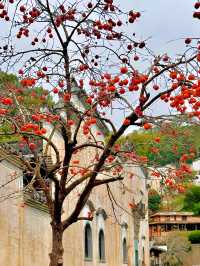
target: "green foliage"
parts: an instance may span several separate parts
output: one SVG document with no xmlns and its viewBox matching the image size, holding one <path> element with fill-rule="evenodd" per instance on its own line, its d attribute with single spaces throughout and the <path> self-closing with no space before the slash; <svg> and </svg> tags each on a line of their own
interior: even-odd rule
<svg viewBox="0 0 200 266">
<path fill-rule="evenodd" d="M 161 197 L 155 190 L 151 190 L 149 191 L 148 202 L 148 206 L 149 210 L 153 212 L 157 212 L 160 208 L 161 202 Z"/>
<path fill-rule="evenodd" d="M 1 123 L 0 130 L 0 143 L 9 143 L 19 141 L 20 138 L 18 134 L 9 134 L 12 132 L 12 128 L 11 124 L 7 121 L 5 119 L 5 121 Z"/>
<path fill-rule="evenodd" d="M 48 92 L 41 87 L 34 87 L 36 88 L 29 89 L 25 91 L 23 91 L 23 94 L 22 94 L 24 98 L 23 104 L 28 108 L 43 107 L 52 107 L 54 103 L 53 100 L 52 96 L 51 96 L 48 94 L 46 96 L 43 100 L 42 96 L 47 93 L 48 93 Z M 34 97 L 32 96 L 33 94 L 34 96 Z"/>
<path fill-rule="evenodd" d="M 22 111 L 28 110 L 32 112 L 37 112 L 40 108 L 47 107 L 51 108 L 54 105 L 53 98 L 48 91 L 41 87 L 23 87 L 20 83 L 17 77 L 13 74 L 9 74 L 4 72 L 0 72 L 0 92 L 2 96 L 7 97 L 12 97 L 11 93 L 14 94 L 19 104 Z M 20 137 L 16 134 L 12 135 L 13 129 L 9 122 L 6 120 L 2 120 L 0 127 L 0 143 L 5 143 L 9 142 L 10 143 L 19 141 Z M 17 107 L 15 108 L 13 107 L 9 113 L 9 115 L 14 117 L 19 111 Z M 4 109 L 8 107 L 3 106 Z"/>
<path fill-rule="evenodd" d="M 154 128 L 153 130 L 147 131 L 142 130 L 136 131 L 120 139 L 119 143 L 127 146 L 130 150 L 134 150 L 140 156 L 146 156 L 148 159 L 149 165 L 156 164 L 159 166 L 164 166 L 171 163 L 177 165 L 179 164 L 180 157 L 184 154 L 191 154 L 191 148 L 196 152 L 200 146 L 200 141 L 199 137 L 200 133 L 200 127 L 194 125 L 190 126 L 186 126 L 178 127 L 172 124 L 168 129 L 162 130 L 158 128 Z M 187 163 L 191 163 L 194 158 L 188 158 Z M 154 140 L 159 137 L 160 141 L 158 143 Z M 159 152 L 154 152 L 156 148 Z"/>
<path fill-rule="evenodd" d="M 195 213 L 193 214 L 200 215 L 200 186 L 197 186 L 193 185 L 192 187 L 188 188 L 185 194 L 183 209 L 183 210 L 190 211 L 194 212 Z"/>
<path fill-rule="evenodd" d="M 9 74 L 5 72 L 0 72 L 0 89 L 4 89 L 5 84 L 8 84 L 19 85 L 19 82 L 17 77 L 13 74 Z"/>
<path fill-rule="evenodd" d="M 9 143 L 18 142 L 20 140 L 20 136 L 18 135 L 2 135 L 4 136 L 0 136 L 0 143 Z"/>
<path fill-rule="evenodd" d="M 161 209 L 164 211 L 181 211 L 183 208 L 185 195 L 183 194 L 176 194 L 169 198 L 170 199 L 165 198 L 165 202 L 164 200 L 162 203 Z"/>
<path fill-rule="evenodd" d="M 162 263 L 164 263 L 161 265 L 170 266 L 179 266 L 183 265 L 184 257 L 185 259 L 188 255 L 188 253 L 191 249 L 191 244 L 188 240 L 187 237 L 180 233 L 177 232 L 173 233 L 174 232 L 170 233 L 169 232 L 166 243 L 167 245 L 167 251 L 161 254 Z"/>
<path fill-rule="evenodd" d="M 26 88 L 22 88 L 22 87 L 17 77 L 13 74 L 9 74 L 4 72 L 0 72 L 0 90 L 2 90 L 5 95 L 6 91 L 6 87 L 11 85 L 21 89 L 19 94 L 18 92 L 16 96 L 22 96 L 23 98 L 23 105 L 27 108 L 33 108 L 37 107 L 37 108 L 45 106 L 48 107 L 52 107 L 54 103 L 53 102 L 53 96 L 49 95 L 48 91 L 41 87 Z M 15 109 L 13 109 L 12 114 L 14 115 L 16 114 Z M 47 95 L 44 97 L 42 96 Z"/>
<path fill-rule="evenodd" d="M 200 230 L 196 230 L 192 232 L 188 235 L 188 240 L 193 244 L 200 244 Z"/>
</svg>

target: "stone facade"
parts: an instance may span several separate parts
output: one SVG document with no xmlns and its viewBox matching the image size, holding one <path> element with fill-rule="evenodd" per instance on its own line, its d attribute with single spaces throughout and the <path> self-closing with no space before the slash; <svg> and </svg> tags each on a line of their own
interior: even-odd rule
<svg viewBox="0 0 200 266">
<path fill-rule="evenodd" d="M 119 182 L 112 183 L 110 186 L 110 192 L 114 197 L 118 205 L 113 207 L 113 202 L 111 202 L 107 187 L 103 185 L 95 188 L 92 193 L 88 202 L 82 212 L 86 214 L 89 212 L 93 213 L 93 221 L 80 221 L 74 224 L 67 229 L 64 234 L 63 246 L 65 250 L 64 255 L 64 266 L 120 266 L 127 265 L 132 266 L 149 265 L 148 226 L 147 199 L 147 193 L 145 177 L 143 172 L 139 167 L 129 167 L 128 172 L 133 174 L 135 178 L 132 178 L 124 172 L 124 179 L 123 184 Z M 1 176 L 0 183 L 1 188 L 0 193 L 2 200 L 0 207 L 0 265 L 9 266 L 31 266 L 48 265 L 49 261 L 49 253 L 51 249 L 51 236 L 50 219 L 47 209 L 44 204 L 35 200 L 26 197 L 23 192 L 23 168 L 19 161 L 14 162 L 10 159 L 4 156 L 5 160 L 0 162 L 0 172 Z M 63 211 L 63 219 L 71 212 L 78 197 L 78 191 L 73 191 L 65 201 Z M 93 151 L 88 149 L 75 157 L 81 160 L 81 165 L 86 166 L 90 158 Z M 60 153 L 62 159 L 63 153 L 63 142 L 58 132 L 56 132 L 52 140 L 56 145 Z M 100 231 L 104 236 L 105 255 L 99 254 L 104 251 L 100 250 Z M 86 243 L 85 234 L 88 223 L 91 229 L 90 236 L 91 243 Z M 15 180 L 4 186 L 4 184 L 10 180 L 10 176 L 14 171 L 18 173 Z M 128 206 L 130 202 L 134 202 L 137 208 L 134 210 Z M 18 191 L 13 197 L 9 196 L 6 200 L 4 195 Z M 86 245 L 92 244 L 92 251 L 86 251 Z M 83 136 L 79 136 L 79 142 L 85 141 Z M 50 149 L 49 153 L 54 161 L 54 155 Z M 127 254 L 124 253 L 123 245 L 126 245 Z M 46 126 L 50 134 L 52 127 Z M 101 140 L 105 139 L 103 133 L 99 138 Z M 94 132 L 100 131 L 98 127 L 95 127 Z M 104 256 L 103 260 L 100 256 Z"/>
<path fill-rule="evenodd" d="M 128 265 L 135 265 L 135 254 L 134 239 L 138 240 L 139 265 L 141 265 L 144 256 L 145 265 L 148 265 L 148 223 L 146 214 L 138 219 L 131 215 L 131 210 L 127 208 L 128 203 L 132 200 L 134 194 L 128 193 L 122 193 L 122 189 L 118 183 L 111 185 L 111 190 L 117 201 L 128 213 L 116 208 L 116 212 L 118 223 L 114 218 L 112 206 L 107 194 L 106 187 L 102 186 L 95 189 L 90 198 L 93 208 L 89 205 L 82 211 L 94 211 L 94 220 L 90 222 L 92 230 L 93 255 L 91 260 L 85 260 L 84 255 L 84 229 L 87 222 L 81 221 L 70 227 L 64 234 L 64 241 L 65 255 L 64 257 L 65 265 L 81 265 L 94 266 L 98 265 L 111 266 L 123 265 L 122 246 L 122 240 L 126 237 L 128 253 Z M 8 177 L 14 171 L 18 171 L 18 178 L 5 188 L 1 188 L 1 198 L 3 199 L 0 205 L 0 213 L 1 217 L 0 222 L 0 265 L 9 266 L 15 265 L 20 266 L 29 266 L 48 265 L 48 253 L 50 252 L 51 242 L 50 218 L 42 205 L 34 201 L 24 201 L 24 197 L 23 192 L 18 192 L 22 187 L 22 170 L 6 160 L 0 163 L 1 185 L 5 184 Z M 100 229 L 104 229 L 105 241 L 105 263 L 99 263 L 98 244 L 98 234 Z M 63 217 L 70 211 L 74 196 L 66 201 Z M 134 224 L 139 222 L 140 226 L 136 231 L 138 235 L 134 237 Z M 134 184 L 132 180 L 127 180 L 127 186 L 130 188 Z M 17 193 L 7 199 L 3 197 L 16 191 Z M 97 214 L 102 208 L 105 212 L 107 217 L 103 217 L 101 213 Z M 125 231 L 123 225 L 126 224 Z"/>
<path fill-rule="evenodd" d="M 183 262 L 183 266 L 190 266 L 188 265 L 195 266 L 200 266 L 200 245 L 198 244 L 192 244 L 191 246 L 191 250 L 189 252 L 187 257 L 185 258 L 184 258 Z"/>
</svg>

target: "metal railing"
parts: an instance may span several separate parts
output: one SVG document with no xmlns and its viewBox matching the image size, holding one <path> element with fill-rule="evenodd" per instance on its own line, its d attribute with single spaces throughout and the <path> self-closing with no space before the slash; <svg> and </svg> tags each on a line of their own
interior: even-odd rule
<svg viewBox="0 0 200 266">
<path fill-rule="evenodd" d="M 41 190 L 37 190 L 25 189 L 24 193 L 25 197 L 25 199 L 31 199 L 36 201 L 42 204 L 46 205 L 47 203 L 47 201 L 45 196 L 44 191 Z"/>
</svg>

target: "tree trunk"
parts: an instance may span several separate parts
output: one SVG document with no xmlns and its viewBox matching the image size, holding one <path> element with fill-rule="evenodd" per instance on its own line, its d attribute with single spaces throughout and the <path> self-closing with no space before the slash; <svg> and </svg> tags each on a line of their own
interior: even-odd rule
<svg viewBox="0 0 200 266">
<path fill-rule="evenodd" d="M 52 223 L 52 250 L 50 254 L 49 253 L 50 258 L 50 262 L 49 266 L 62 266 L 64 265 L 63 260 L 63 255 L 64 251 L 62 241 L 63 235 L 63 231 L 61 226 L 59 225 L 53 225 Z"/>
</svg>

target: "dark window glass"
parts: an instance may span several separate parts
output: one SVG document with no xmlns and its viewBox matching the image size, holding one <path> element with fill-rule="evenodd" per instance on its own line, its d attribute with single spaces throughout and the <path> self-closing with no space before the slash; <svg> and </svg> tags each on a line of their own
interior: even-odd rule
<svg viewBox="0 0 200 266">
<path fill-rule="evenodd" d="M 99 258 L 100 262 L 104 262 L 105 260 L 105 239 L 103 230 L 100 230 L 99 233 Z"/>
<path fill-rule="evenodd" d="M 139 266 L 139 257 L 138 250 L 135 250 L 135 265 L 138 266 Z"/>
<path fill-rule="evenodd" d="M 182 216 L 182 220 L 185 221 L 187 220 L 187 216 Z"/>
<path fill-rule="evenodd" d="M 127 249 L 127 243 L 125 237 L 123 240 L 123 262 L 124 264 L 128 262 Z"/>
<path fill-rule="evenodd" d="M 92 259 L 92 232 L 90 224 L 86 224 L 85 229 L 85 258 L 88 259 Z"/>
<path fill-rule="evenodd" d="M 134 244 L 135 248 L 134 246 L 135 252 L 135 266 L 139 266 L 139 259 L 138 246 L 138 240 L 135 240 Z"/>
</svg>

